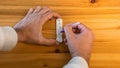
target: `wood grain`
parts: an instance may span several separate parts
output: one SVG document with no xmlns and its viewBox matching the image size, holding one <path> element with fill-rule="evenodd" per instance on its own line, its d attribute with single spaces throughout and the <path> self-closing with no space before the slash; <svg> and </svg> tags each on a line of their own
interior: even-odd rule
<svg viewBox="0 0 120 68">
<path fill-rule="evenodd" d="M 34 7 L 39 5 L 42 6 L 47 6 L 51 8 L 54 11 L 60 14 L 62 17 L 65 25 L 68 23 L 74 22 L 78 22 L 79 21 L 86 25 L 92 29 L 95 35 L 95 40 L 93 46 L 93 51 L 90 62 L 90 68 L 120 68 L 120 0 L 96 0 L 96 2 L 94 4 L 90 3 L 90 0 L 4 0 L 0 0 L 0 26 L 13 26 L 23 18 L 27 12 L 29 8 Z M 62 66 L 66 64 L 69 60 L 71 58 L 67 47 L 63 44 L 62 44 L 59 46 L 49 46 L 51 47 L 40 45 L 28 44 L 18 43 L 16 47 L 12 51 L 8 52 L 0 52 L 0 68 L 29 68 L 27 67 L 32 68 L 62 68 Z M 55 24 L 54 20 L 52 21 L 50 21 L 45 24 L 43 30 L 43 35 L 48 38 L 55 38 Z"/>
</svg>

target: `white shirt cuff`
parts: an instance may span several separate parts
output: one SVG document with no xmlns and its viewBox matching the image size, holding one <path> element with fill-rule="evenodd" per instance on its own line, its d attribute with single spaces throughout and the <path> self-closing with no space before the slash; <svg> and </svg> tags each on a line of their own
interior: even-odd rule
<svg viewBox="0 0 120 68">
<path fill-rule="evenodd" d="M 0 51 L 8 51 L 12 49 L 16 46 L 17 42 L 17 34 L 15 30 L 11 27 L 0 27 Z"/>
<path fill-rule="evenodd" d="M 63 67 L 64 68 L 89 68 L 87 63 L 85 59 L 81 57 L 75 57 L 71 59 L 68 63 L 68 64 Z"/>
</svg>

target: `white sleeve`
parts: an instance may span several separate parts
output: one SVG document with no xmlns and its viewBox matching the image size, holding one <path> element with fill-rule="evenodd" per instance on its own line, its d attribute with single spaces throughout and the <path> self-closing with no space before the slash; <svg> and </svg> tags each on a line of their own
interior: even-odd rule
<svg viewBox="0 0 120 68">
<path fill-rule="evenodd" d="M 71 59 L 68 63 L 69 64 L 67 64 L 62 68 L 89 68 L 87 63 L 85 59 L 81 57 L 75 57 Z"/>
<path fill-rule="evenodd" d="M 17 42 L 17 34 L 15 30 L 11 27 L 0 27 L 0 51 L 8 51 L 12 49 L 16 46 Z"/>
</svg>

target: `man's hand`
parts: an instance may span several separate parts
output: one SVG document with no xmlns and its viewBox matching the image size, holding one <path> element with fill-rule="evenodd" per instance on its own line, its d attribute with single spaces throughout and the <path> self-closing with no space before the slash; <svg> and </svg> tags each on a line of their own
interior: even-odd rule
<svg viewBox="0 0 120 68">
<path fill-rule="evenodd" d="M 86 26 L 82 24 L 78 24 L 74 23 L 75 24 L 67 24 L 64 28 L 65 33 L 66 37 L 66 41 L 67 39 L 66 44 L 67 44 L 69 49 L 72 56 L 72 57 L 79 56 L 83 57 L 86 61 L 89 61 L 90 56 L 92 48 L 92 45 L 94 37 L 93 34 L 90 29 L 86 27 Z"/>
<path fill-rule="evenodd" d="M 41 7 L 39 6 L 34 9 L 34 8 L 29 9 L 29 10 L 26 16 L 18 23 L 14 26 L 14 28 L 16 31 L 18 35 L 18 41 L 20 42 L 24 42 L 31 43 L 40 44 L 51 45 L 56 44 L 56 40 L 54 39 L 48 39 L 44 37 L 43 38 L 42 32 L 42 28 L 45 23 L 49 20 L 54 18 L 58 18 L 61 16 L 59 15 L 58 14 L 53 12 L 47 7 Z"/>
</svg>

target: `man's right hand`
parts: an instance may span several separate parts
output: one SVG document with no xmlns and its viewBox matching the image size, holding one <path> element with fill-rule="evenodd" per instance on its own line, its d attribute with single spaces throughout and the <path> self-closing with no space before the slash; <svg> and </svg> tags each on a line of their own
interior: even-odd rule
<svg viewBox="0 0 120 68">
<path fill-rule="evenodd" d="M 65 33 L 66 37 L 66 41 L 67 39 L 66 43 L 68 46 L 70 52 L 72 56 L 73 57 L 79 56 L 83 57 L 88 63 L 89 60 L 92 48 L 92 44 L 94 39 L 94 36 L 92 32 L 89 28 L 82 24 L 78 24 L 74 23 L 75 24 L 67 24 L 64 28 Z"/>
</svg>

